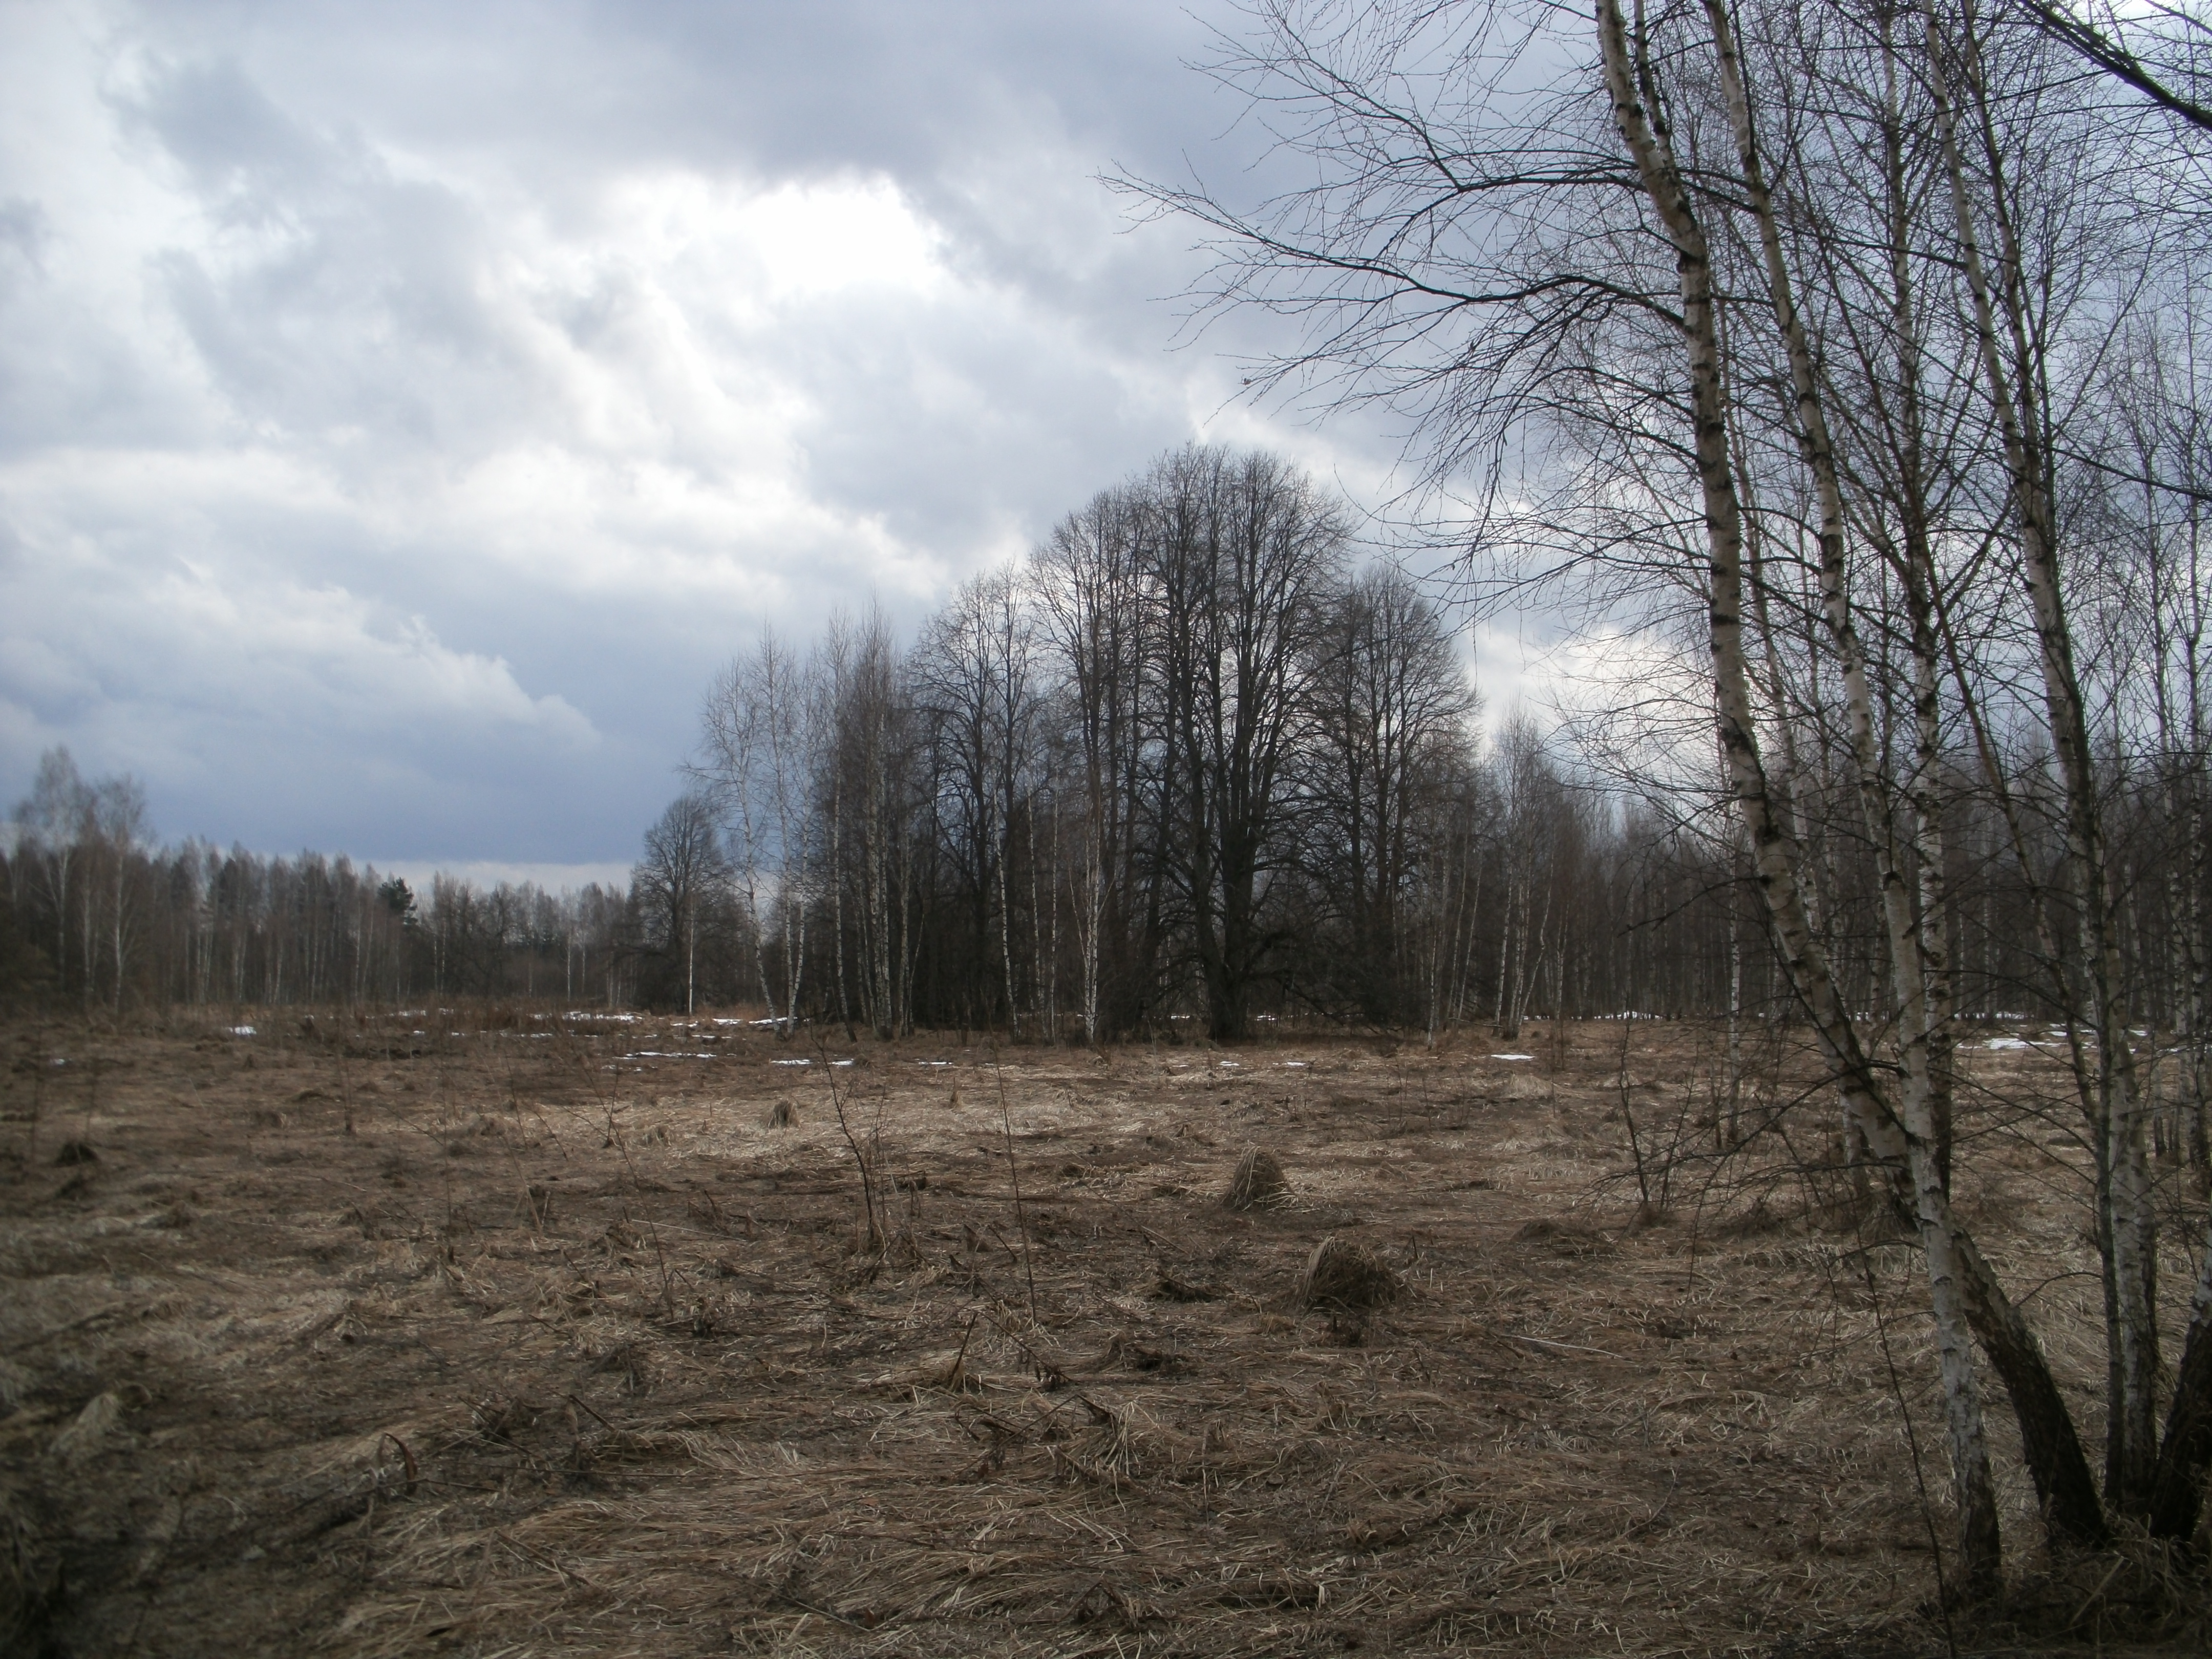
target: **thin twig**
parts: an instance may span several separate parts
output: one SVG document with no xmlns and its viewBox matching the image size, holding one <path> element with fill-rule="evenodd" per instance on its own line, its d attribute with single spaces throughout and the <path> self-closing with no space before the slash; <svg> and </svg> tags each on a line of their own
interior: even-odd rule
<svg viewBox="0 0 2212 1659">
<path fill-rule="evenodd" d="M 1941 1542 L 1926 1483 L 1923 1456 L 1889 1339 L 1872 1261 L 1862 1236 L 1859 1258 L 1888 1379 L 1905 1431 L 1919 1502 L 1919 1509 L 1929 1544 L 1949 1659 L 1957 1659 L 1958 1650 Z"/>
<path fill-rule="evenodd" d="M 997 1051 L 994 1046 L 989 1052 L 1002 1110 L 1002 1126 L 1008 1158 L 1017 1227 L 1023 1238 L 1023 1263 L 1024 1267 L 1032 1328 L 1037 1328 L 1039 1322 L 1034 1273 L 1032 1243 L 1027 1230 L 1011 1126 L 1010 1109 Z"/>
<path fill-rule="evenodd" d="M 1511 1333 L 1499 1333 L 1509 1340 L 1552 1350 L 1589 1354 L 1618 1360 L 1624 1357 L 1612 1352 L 1592 1346 L 1553 1341 Z"/>
<path fill-rule="evenodd" d="M 835 1068 L 830 1065 L 825 1046 L 817 1033 L 817 1047 L 840 1130 L 855 1159 L 860 1182 L 866 1229 L 863 1249 L 874 1250 L 879 1248 L 884 1234 L 877 1221 L 874 1194 L 869 1160 L 850 1127 L 836 1081 Z"/>
</svg>

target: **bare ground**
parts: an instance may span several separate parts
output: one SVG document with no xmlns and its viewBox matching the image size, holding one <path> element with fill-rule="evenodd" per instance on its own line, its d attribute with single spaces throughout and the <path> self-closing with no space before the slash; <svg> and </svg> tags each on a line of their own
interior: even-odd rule
<svg viewBox="0 0 2212 1659">
<path fill-rule="evenodd" d="M 1944 1627 L 1936 1597 L 1943 1466 L 1910 1253 L 1856 1231 L 1827 1160 L 1816 1096 L 1747 1157 L 1687 1164 L 1660 1192 L 1656 1154 L 1708 1151 L 1712 1036 L 1687 1026 L 1601 1024 L 1523 1036 L 1524 1060 L 1350 1040 L 1085 1050 L 778 1041 L 739 1022 L 575 1022 L 479 1009 L 306 1027 L 295 1014 L 121 1033 L 25 1027 L 9 1033 L 0 1179 L 0 1645 L 58 1654 L 881 1655 L 1419 1653 L 1894 1655 L 2114 1646 L 2121 1634 L 2201 1650 L 2203 1598 L 2136 1558 L 2046 1561 L 2016 1459 L 2003 1456 L 2019 1597 L 2008 1618 Z M 1982 1054 L 1972 1212 L 2025 1292 L 2094 1434 L 2094 1297 L 2068 1152 L 2016 1112 L 2043 1085 L 2034 1050 Z M 1388 1266 L 1401 1291 L 1371 1310 L 1298 1305 L 1300 1274 L 1332 1236 Z M 1288 1196 L 1240 1212 L 1220 1200 L 1251 1146 L 1281 1160 Z M 1641 1212 L 1629 1124 L 1665 1213 Z M 878 1172 L 872 1247 L 854 1144 Z M 1759 1090 L 1769 1107 L 1790 1097 L 1786 1056 Z"/>
</svg>

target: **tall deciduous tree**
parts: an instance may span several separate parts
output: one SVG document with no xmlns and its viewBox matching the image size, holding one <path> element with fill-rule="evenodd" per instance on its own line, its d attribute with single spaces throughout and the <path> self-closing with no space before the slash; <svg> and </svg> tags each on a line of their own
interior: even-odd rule
<svg viewBox="0 0 2212 1659">
<path fill-rule="evenodd" d="M 652 919 L 648 934 L 665 953 L 673 978 L 681 985 L 685 1012 L 696 1010 L 700 933 L 708 915 L 723 895 L 729 868 L 719 819 L 710 796 L 694 790 L 675 799 L 645 836 L 644 856 L 633 872 L 632 890 Z"/>
<path fill-rule="evenodd" d="M 1165 740 L 1170 756 L 1170 861 L 1188 915 L 1211 1032 L 1218 1039 L 1247 1035 L 1252 993 L 1276 944 L 1263 910 L 1267 885 L 1291 861 L 1286 782 L 1311 707 L 1310 695 L 1331 594 L 1342 570 L 1347 528 L 1341 513 L 1305 477 L 1275 458 L 1193 447 L 1166 459 L 1149 481 L 1146 533 Z"/>
</svg>

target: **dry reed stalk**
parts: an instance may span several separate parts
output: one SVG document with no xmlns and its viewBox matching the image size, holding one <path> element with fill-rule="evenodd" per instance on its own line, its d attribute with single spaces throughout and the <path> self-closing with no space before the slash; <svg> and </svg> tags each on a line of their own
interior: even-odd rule
<svg viewBox="0 0 2212 1659">
<path fill-rule="evenodd" d="M 861 1200 L 860 1253 L 864 1255 L 880 1254 L 884 1244 L 884 1231 L 878 1219 L 873 1175 L 870 1161 L 850 1126 L 825 1046 L 817 1041 L 817 1058 L 830 1092 L 840 1131 L 853 1156 L 860 1180 Z"/>
<path fill-rule="evenodd" d="M 1023 1261 L 1027 1285 L 1030 1323 L 1033 1329 L 1039 1322 L 1034 1266 L 1034 1250 L 1024 1213 L 1018 1176 L 1018 1168 L 1011 1127 L 1011 1110 L 995 1046 L 990 1054 L 1002 1112 L 1002 1129 L 1010 1175 L 1016 1227 L 1023 1241 Z"/>
</svg>

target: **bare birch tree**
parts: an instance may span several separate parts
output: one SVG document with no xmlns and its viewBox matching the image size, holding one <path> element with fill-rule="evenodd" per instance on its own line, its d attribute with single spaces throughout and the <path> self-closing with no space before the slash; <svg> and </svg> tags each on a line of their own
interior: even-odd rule
<svg viewBox="0 0 2212 1659">
<path fill-rule="evenodd" d="M 827 708 L 817 675 L 765 630 L 757 647 L 726 667 L 708 693 L 702 713 L 702 757 L 693 769 L 724 814 L 730 857 L 751 935 L 758 987 L 769 1016 L 787 1038 L 796 1029 L 806 982 L 809 918 L 817 882 L 817 777 Z"/>
</svg>

